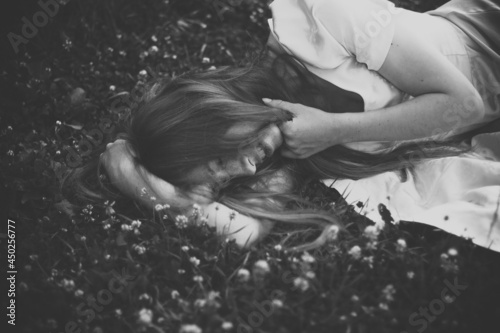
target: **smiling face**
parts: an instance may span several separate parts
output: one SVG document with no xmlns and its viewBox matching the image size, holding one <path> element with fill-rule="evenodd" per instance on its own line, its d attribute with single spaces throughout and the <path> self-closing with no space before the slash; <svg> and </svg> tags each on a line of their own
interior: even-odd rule
<svg viewBox="0 0 500 333">
<path fill-rule="evenodd" d="M 230 179 L 243 176 L 250 176 L 255 174 L 257 170 L 281 145 L 283 141 L 280 130 L 274 123 L 257 132 L 258 138 L 255 142 L 238 150 L 238 152 L 232 156 L 224 157 L 209 161 L 206 165 L 200 166 L 190 171 L 187 176 L 191 183 L 195 185 L 205 184 L 210 185 L 220 184 Z M 240 137 L 249 137 L 253 136 L 257 129 L 252 125 L 245 123 L 232 126 L 227 132 L 225 136 L 229 138 L 237 136 Z"/>
</svg>

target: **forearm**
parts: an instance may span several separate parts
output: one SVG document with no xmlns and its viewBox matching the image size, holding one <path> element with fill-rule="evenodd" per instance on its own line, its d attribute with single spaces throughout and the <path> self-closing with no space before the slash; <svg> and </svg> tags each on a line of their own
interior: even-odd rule
<svg viewBox="0 0 500 333">
<path fill-rule="evenodd" d="M 476 96 L 469 98 L 463 98 L 453 97 L 446 94 L 437 93 L 433 94 L 424 94 L 406 102 L 382 109 L 358 113 L 352 113 L 336 114 L 334 128 L 339 128 L 338 121 L 342 122 L 343 136 L 343 143 L 366 141 L 394 141 L 418 139 L 448 132 L 472 124 L 480 119 L 484 110 L 484 106 L 481 99 Z"/>
</svg>

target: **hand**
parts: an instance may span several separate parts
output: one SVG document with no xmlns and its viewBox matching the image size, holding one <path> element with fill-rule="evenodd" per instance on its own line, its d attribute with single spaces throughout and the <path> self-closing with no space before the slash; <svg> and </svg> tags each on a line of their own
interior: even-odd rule
<svg viewBox="0 0 500 333">
<path fill-rule="evenodd" d="M 335 114 L 328 113 L 315 108 L 305 106 L 301 104 L 296 104 L 278 100 L 273 100 L 263 99 L 264 103 L 269 106 L 286 110 L 292 112 L 295 116 L 292 120 L 284 123 L 279 126 L 283 136 L 284 142 L 282 149 L 282 155 L 289 158 L 300 159 L 306 158 L 341 142 L 340 128 L 335 121 Z"/>
<path fill-rule="evenodd" d="M 193 203 L 193 196 L 190 196 L 166 181 L 152 174 L 134 160 L 136 155 L 130 145 L 126 140 L 119 139 L 114 142 L 107 145 L 106 150 L 101 156 L 101 161 L 112 183 L 122 192 L 132 198 L 141 202 L 147 206 L 153 207 L 159 203 L 163 204 L 167 203 L 172 206 L 180 207 L 191 206 Z M 147 194 L 142 193 L 144 188 Z M 195 199 L 202 199 L 197 197 Z"/>
</svg>

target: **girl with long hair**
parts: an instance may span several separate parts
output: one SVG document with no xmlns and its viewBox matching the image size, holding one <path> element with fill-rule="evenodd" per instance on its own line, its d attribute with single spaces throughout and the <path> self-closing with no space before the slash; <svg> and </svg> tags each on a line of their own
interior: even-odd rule
<svg viewBox="0 0 500 333">
<path fill-rule="evenodd" d="M 153 83 L 142 103 L 132 115 L 125 132 L 96 160 L 77 174 L 81 177 L 102 166 L 112 182 L 122 193 L 151 207 L 168 204 L 175 213 L 189 215 L 195 214 L 241 246 L 247 246 L 265 236 L 275 222 L 300 223 L 320 226 L 323 231 L 314 241 L 293 248 L 299 250 L 316 247 L 333 238 L 342 227 L 337 216 L 322 210 L 298 194 L 303 186 L 313 179 L 339 180 L 332 185 L 341 192 L 352 190 L 350 200 L 363 201 L 363 211 L 375 220 L 381 203 L 400 219 L 431 223 L 447 209 L 448 219 L 461 226 L 462 221 L 455 207 L 466 201 L 482 207 L 494 208 L 493 197 L 500 194 L 500 168 L 496 162 L 468 153 L 474 134 L 487 131 L 484 127 L 499 117 L 498 81 L 500 77 L 500 4 L 496 1 L 452 1 L 432 12 L 417 13 L 402 9 L 385 0 L 276 0 L 271 6 L 273 17 L 269 22 L 271 30 L 268 42 L 259 59 L 249 66 L 188 73 Z M 498 208 L 488 211 L 469 207 L 468 214 L 482 221 L 497 215 Z M 451 169 L 455 178 L 438 178 Z M 479 174 L 476 180 L 462 178 L 471 173 Z M 471 190 L 478 195 L 468 201 Z"/>
</svg>

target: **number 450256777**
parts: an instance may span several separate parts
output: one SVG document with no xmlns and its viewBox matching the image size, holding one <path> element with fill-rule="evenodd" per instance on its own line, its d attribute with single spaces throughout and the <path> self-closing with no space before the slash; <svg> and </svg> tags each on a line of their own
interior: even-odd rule
<svg viewBox="0 0 500 333">
<path fill-rule="evenodd" d="M 8 263 L 9 270 L 15 270 L 15 221 L 9 219 L 8 222 L 8 228 L 7 233 L 9 238 L 8 241 Z"/>
</svg>

